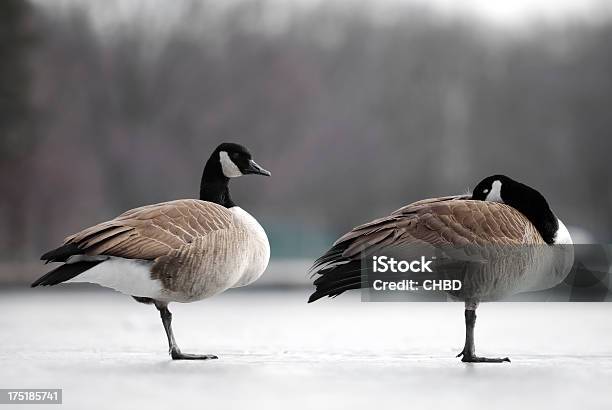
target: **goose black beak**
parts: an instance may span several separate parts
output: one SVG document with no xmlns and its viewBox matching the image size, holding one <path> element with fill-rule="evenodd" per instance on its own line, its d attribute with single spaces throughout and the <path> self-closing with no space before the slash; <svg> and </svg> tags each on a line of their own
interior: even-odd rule
<svg viewBox="0 0 612 410">
<path fill-rule="evenodd" d="M 263 168 L 255 162 L 253 160 L 249 160 L 249 164 L 247 168 L 243 170 L 244 175 L 245 174 L 257 174 L 267 176 L 271 176 L 271 173 Z"/>
</svg>

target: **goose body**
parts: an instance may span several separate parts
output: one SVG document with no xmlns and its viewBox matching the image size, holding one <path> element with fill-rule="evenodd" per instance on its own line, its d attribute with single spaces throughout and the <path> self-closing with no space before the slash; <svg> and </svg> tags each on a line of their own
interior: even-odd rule
<svg viewBox="0 0 612 410">
<path fill-rule="evenodd" d="M 471 195 L 452 196 L 422 200 L 403 207 L 387 216 L 356 227 L 336 241 L 331 249 L 313 264 L 315 292 L 310 296 L 309 303 L 325 296 L 336 296 L 348 290 L 367 286 L 362 277 L 363 261 L 371 256 L 391 252 L 408 260 L 424 254 L 438 255 L 434 263 L 434 273 L 440 279 L 459 279 L 462 283 L 461 289 L 450 293 L 451 298 L 465 302 L 467 335 L 463 361 L 506 361 L 506 359 L 488 359 L 475 356 L 473 344 L 473 326 L 475 322 L 475 311 L 481 301 L 499 300 L 515 293 L 549 288 L 561 282 L 570 271 L 573 261 L 573 250 L 569 233 L 561 221 L 552 213 L 543 197 L 536 191 L 505 176 L 495 175 L 482 181 Z"/>
<path fill-rule="evenodd" d="M 172 359 L 208 359 L 217 357 L 210 355 L 191 355 L 180 353 L 171 328 L 171 314 L 167 307 L 169 302 L 192 302 L 213 296 L 233 287 L 246 286 L 259 278 L 267 267 L 270 255 L 270 247 L 265 231 L 254 217 L 234 203 L 229 192 L 229 179 L 248 174 L 259 174 L 269 176 L 269 172 L 257 165 L 246 148 L 237 144 L 223 143 L 214 151 L 206 164 L 202 177 L 199 199 L 181 199 L 132 209 L 111 220 L 94 225 L 66 238 L 63 245 L 43 255 L 41 259 L 50 262 L 62 262 L 60 266 L 35 281 L 31 287 L 77 282 L 95 283 L 134 297 L 138 302 L 155 304 L 160 313 L 168 339 Z"/>
<path fill-rule="evenodd" d="M 166 302 L 192 302 L 212 296 L 233 287 L 248 285 L 260 277 L 267 267 L 270 251 L 268 240 L 264 230 L 252 216 L 237 206 L 228 209 L 212 202 L 190 199 L 185 199 L 156 204 L 131 210 L 112 220 L 94 226 L 67 238 L 64 245 L 75 245 L 86 253 L 70 257 L 66 263 L 76 263 L 84 261 L 102 261 L 98 265 L 67 281 L 95 283 L 132 296 L 145 297 Z"/>
</svg>

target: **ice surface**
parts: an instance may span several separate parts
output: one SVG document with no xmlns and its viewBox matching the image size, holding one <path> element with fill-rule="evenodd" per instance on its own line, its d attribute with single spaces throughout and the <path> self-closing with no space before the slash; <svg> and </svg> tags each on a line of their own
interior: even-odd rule
<svg viewBox="0 0 612 410">
<path fill-rule="evenodd" d="M 156 310 L 111 291 L 69 292 L 58 288 L 0 292 L 0 388 L 64 388 L 64 409 L 144 408 L 149 409 L 233 409 L 250 408 L 283 409 L 341 408 L 347 409 L 400 407 L 418 409 L 515 409 L 540 408 L 573 409 L 612 408 L 612 303 L 508 303 L 484 304 L 479 308 L 476 336 L 478 354 L 511 357 L 512 364 L 464 364 L 454 357 L 461 349 L 464 335 L 462 305 L 458 303 L 361 303 L 358 292 L 306 305 L 306 290 L 266 291 L 233 291 L 205 301 L 185 305 L 171 304 L 177 340 L 184 352 L 217 354 L 221 359 L 207 362 L 170 362 L 164 334 Z"/>
</svg>

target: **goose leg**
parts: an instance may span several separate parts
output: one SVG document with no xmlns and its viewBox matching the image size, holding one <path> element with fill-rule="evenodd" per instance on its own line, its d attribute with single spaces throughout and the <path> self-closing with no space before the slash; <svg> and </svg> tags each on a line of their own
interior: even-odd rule
<svg viewBox="0 0 612 410">
<path fill-rule="evenodd" d="M 495 363 L 510 362 L 509 357 L 501 358 L 493 358 L 479 357 L 475 355 L 474 332 L 476 317 L 475 307 L 474 309 L 465 308 L 465 321 L 466 331 L 465 344 L 463 350 L 456 357 L 462 357 L 462 362 L 469 362 L 473 363 L 480 362 Z"/>
<path fill-rule="evenodd" d="M 173 360 L 200 360 L 217 359 L 218 357 L 214 355 L 202 355 L 182 353 L 179 348 L 175 340 L 171 325 L 172 315 L 168 309 L 166 304 L 156 302 L 155 304 L 160 313 L 160 316 L 168 339 L 169 349 L 169 354 Z"/>
</svg>

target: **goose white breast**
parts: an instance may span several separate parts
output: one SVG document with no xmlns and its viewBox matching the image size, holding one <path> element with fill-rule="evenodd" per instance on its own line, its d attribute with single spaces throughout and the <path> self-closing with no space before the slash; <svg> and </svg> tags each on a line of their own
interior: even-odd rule
<svg viewBox="0 0 612 410">
<path fill-rule="evenodd" d="M 237 223 L 244 227 L 247 231 L 249 238 L 250 246 L 245 257 L 248 261 L 240 278 L 233 287 L 239 287 L 248 285 L 258 279 L 266 269 L 269 262 L 270 254 L 270 248 L 268 239 L 264 230 L 257 220 L 247 212 L 238 206 L 235 206 L 229 209 L 233 214 Z"/>
</svg>

